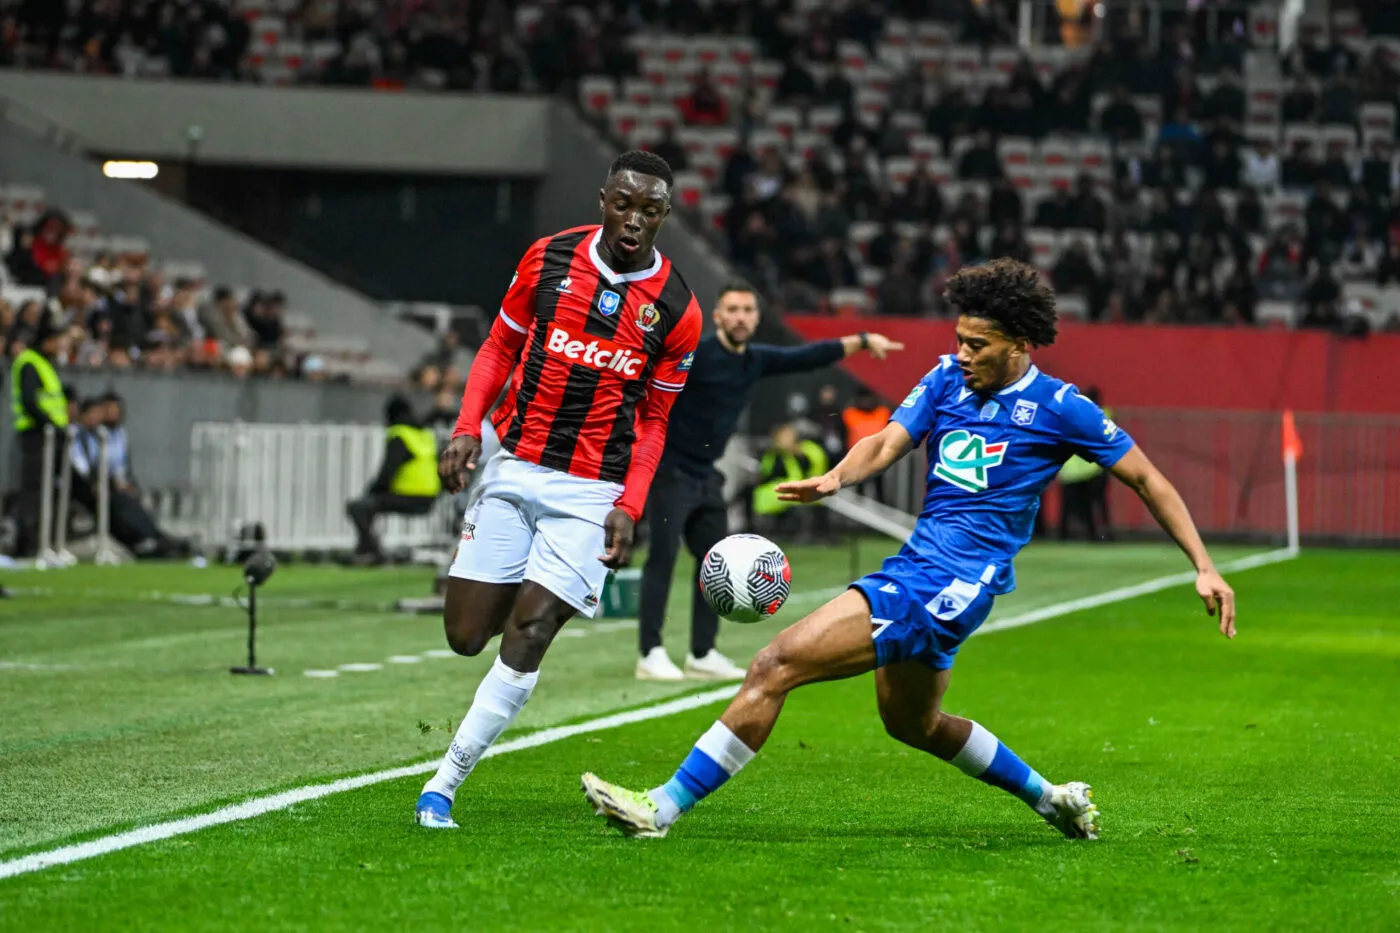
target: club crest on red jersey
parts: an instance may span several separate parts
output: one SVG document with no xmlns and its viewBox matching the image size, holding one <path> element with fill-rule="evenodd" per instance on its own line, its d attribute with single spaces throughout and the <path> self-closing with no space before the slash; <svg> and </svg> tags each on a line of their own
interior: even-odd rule
<svg viewBox="0 0 1400 933">
<path fill-rule="evenodd" d="M 651 332 L 659 322 L 661 315 L 655 304 L 651 303 L 647 303 L 638 308 L 636 319 L 636 323 L 639 328 L 646 332 Z"/>
</svg>

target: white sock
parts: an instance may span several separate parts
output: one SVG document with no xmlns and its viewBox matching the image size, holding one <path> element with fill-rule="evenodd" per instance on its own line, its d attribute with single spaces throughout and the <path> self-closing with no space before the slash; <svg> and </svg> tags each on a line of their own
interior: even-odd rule
<svg viewBox="0 0 1400 933">
<path fill-rule="evenodd" d="M 538 679 L 538 671 L 522 674 L 510 668 L 498 657 L 477 689 L 472 706 L 464 718 L 437 772 L 424 786 L 424 791 L 442 794 L 451 800 L 484 753 L 511 723 L 528 700 Z"/>
</svg>

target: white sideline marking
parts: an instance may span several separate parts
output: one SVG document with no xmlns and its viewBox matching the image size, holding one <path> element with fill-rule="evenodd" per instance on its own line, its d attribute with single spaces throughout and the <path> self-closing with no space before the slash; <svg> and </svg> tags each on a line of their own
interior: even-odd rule
<svg viewBox="0 0 1400 933">
<path fill-rule="evenodd" d="M 431 760 L 252 799 L 197 816 L 174 820 L 0 862 L 0 880 L 91 858 L 121 850 L 283 810 L 303 802 L 436 770 L 440 757 Z M 487 758 L 544 745 L 583 734 L 606 730 L 697 709 L 735 696 L 740 686 L 732 685 L 568 726 L 551 727 L 490 747 L 482 757 Z M 1184 572 L 1053 605 L 986 624 L 973 635 L 1025 626 L 1085 609 L 1095 608 L 1194 581 L 1194 572 Z M 1245 570 L 1298 557 L 1298 550 L 1282 549 L 1227 562 L 1218 568 L 1223 573 Z M 440 650 L 425 652 L 428 656 L 450 656 L 453 652 Z"/>
<path fill-rule="evenodd" d="M 388 662 L 399 664 L 408 664 L 419 663 L 424 659 L 420 656 L 416 655 L 395 655 L 388 658 Z"/>
<path fill-rule="evenodd" d="M 441 759 L 436 757 L 431 760 L 316 785 L 311 785 L 225 807 L 206 814 L 161 823 L 43 852 L 36 853 L 0 863 L 0 879 L 7 878 L 75 862 L 233 822 L 245 820 L 335 794 L 434 771 Z M 487 758 L 533 748 L 583 734 L 611 729 L 703 707 L 736 695 L 739 685 L 732 685 L 650 706 L 614 714 L 577 724 L 544 729 L 491 747 L 482 757 Z"/>
<path fill-rule="evenodd" d="M 1157 578 L 1093 595 L 1059 603 L 1005 618 L 993 620 L 983 625 L 975 634 L 987 633 L 1020 627 L 1078 611 L 1095 608 L 1163 590 L 1177 585 L 1195 582 L 1196 576 L 1194 570 Z M 1285 548 L 1242 558 L 1222 564 L 1217 568 L 1222 574 L 1249 569 L 1298 557 L 1298 551 Z"/>
<path fill-rule="evenodd" d="M 339 671 L 335 670 L 319 669 L 308 669 L 303 672 L 305 677 L 316 678 L 333 678 L 339 676 Z"/>
<path fill-rule="evenodd" d="M 365 672 L 376 671 L 382 669 L 383 665 L 379 663 L 361 663 L 348 663 L 339 665 L 338 669 L 347 672 Z"/>
</svg>

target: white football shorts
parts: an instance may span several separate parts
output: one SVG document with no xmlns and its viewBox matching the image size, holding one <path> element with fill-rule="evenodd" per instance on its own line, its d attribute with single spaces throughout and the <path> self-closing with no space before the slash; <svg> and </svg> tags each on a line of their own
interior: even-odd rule
<svg viewBox="0 0 1400 933">
<path fill-rule="evenodd" d="M 479 489 L 464 516 L 460 540 L 449 571 L 450 577 L 492 583 L 517 583 L 528 580 L 541 585 L 589 618 L 597 614 L 608 570 L 600 559 L 604 553 L 604 521 L 624 489 L 620 484 L 594 479 L 585 479 L 522 460 L 503 450 L 485 463 Z"/>
</svg>

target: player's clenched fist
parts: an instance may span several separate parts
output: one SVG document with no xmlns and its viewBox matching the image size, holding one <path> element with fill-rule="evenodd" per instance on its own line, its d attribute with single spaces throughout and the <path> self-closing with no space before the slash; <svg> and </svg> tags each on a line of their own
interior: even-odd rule
<svg viewBox="0 0 1400 933">
<path fill-rule="evenodd" d="M 447 492 L 454 494 L 466 488 L 468 472 L 474 469 L 481 450 L 480 439 L 464 435 L 452 439 L 440 455 L 439 464 L 439 476 Z"/>
</svg>

